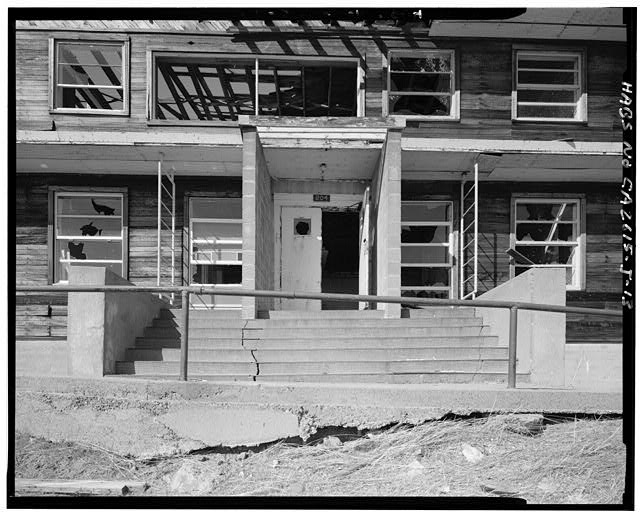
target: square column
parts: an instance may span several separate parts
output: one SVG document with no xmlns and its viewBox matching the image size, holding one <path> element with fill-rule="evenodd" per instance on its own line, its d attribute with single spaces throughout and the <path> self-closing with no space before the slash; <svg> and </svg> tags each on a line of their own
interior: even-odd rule
<svg viewBox="0 0 640 514">
<path fill-rule="evenodd" d="M 243 143 L 242 188 L 243 197 L 242 202 L 243 223 L 242 288 L 252 290 L 274 290 L 274 250 L 273 199 L 271 179 L 258 134 L 255 127 L 242 127 Z M 273 298 L 242 297 L 242 319 L 255 319 L 258 310 L 268 310 L 273 308 Z"/>
</svg>

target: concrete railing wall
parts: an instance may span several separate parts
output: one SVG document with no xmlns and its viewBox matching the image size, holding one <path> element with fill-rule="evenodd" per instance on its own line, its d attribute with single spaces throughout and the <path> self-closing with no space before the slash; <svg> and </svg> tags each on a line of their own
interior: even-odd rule
<svg viewBox="0 0 640 514">
<path fill-rule="evenodd" d="M 565 314 L 536 311 L 518 310 L 517 346 L 517 373 L 529 373 L 531 385 L 555 387 L 565 385 Z M 565 306 L 566 302 L 565 270 L 558 268 L 533 268 L 484 294 L 478 296 L 479 300 L 513 301 Z M 509 309 L 476 308 L 476 312 L 483 318 L 485 325 L 489 325 L 492 334 L 498 336 L 500 345 L 507 346 L 509 341 Z"/>
<path fill-rule="evenodd" d="M 255 128 L 251 127 L 243 129 L 243 152 L 242 183 L 243 193 L 243 271 L 242 286 L 247 289 L 274 290 L 274 231 L 272 182 L 259 138 Z M 242 302 L 242 317 L 246 319 L 255 319 L 258 310 L 268 310 L 273 308 L 273 298 L 263 298 L 243 297 Z"/>
<path fill-rule="evenodd" d="M 136 337 L 143 335 L 144 330 L 167 304 L 151 293 L 76 293 L 70 292 L 68 303 L 68 374 L 72 376 L 91 377 L 101 377 L 106 374 L 115 373 L 115 361 L 124 360 L 126 348 L 134 346 Z M 104 267 L 75 266 L 70 269 L 69 280 L 70 285 L 134 285 Z"/>
</svg>

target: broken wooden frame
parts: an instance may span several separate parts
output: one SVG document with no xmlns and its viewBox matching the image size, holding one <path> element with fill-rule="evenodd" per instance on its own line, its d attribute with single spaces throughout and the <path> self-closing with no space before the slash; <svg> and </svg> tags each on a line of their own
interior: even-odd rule
<svg viewBox="0 0 640 514">
<path fill-rule="evenodd" d="M 345 301 L 356 302 L 389 303 L 418 306 L 431 306 L 450 307 L 455 306 L 510 309 L 510 316 L 508 372 L 508 388 L 516 388 L 517 322 L 518 309 L 527 310 L 568 314 L 568 313 L 617 317 L 623 317 L 623 311 L 530 303 L 524 302 L 481 300 L 463 300 L 366 295 L 261 290 L 233 289 L 221 287 L 190 286 L 174 287 L 134 286 L 28 286 L 16 285 L 16 293 L 49 292 L 125 293 L 180 293 L 182 298 L 181 309 L 181 323 L 185 329 L 181 334 L 180 381 L 186 381 L 188 376 L 188 348 L 189 298 L 190 294 L 212 294 L 232 296 Z"/>
<path fill-rule="evenodd" d="M 330 58 L 283 56 L 260 56 L 240 54 L 219 54 L 159 52 L 149 50 L 147 61 L 152 79 L 149 94 L 149 119 L 156 120 L 187 121 L 191 120 L 208 121 L 237 121 L 240 115 L 290 116 L 316 117 L 323 116 L 348 117 L 361 116 L 364 112 L 364 89 L 361 85 L 364 76 L 360 60 L 356 58 Z"/>
</svg>

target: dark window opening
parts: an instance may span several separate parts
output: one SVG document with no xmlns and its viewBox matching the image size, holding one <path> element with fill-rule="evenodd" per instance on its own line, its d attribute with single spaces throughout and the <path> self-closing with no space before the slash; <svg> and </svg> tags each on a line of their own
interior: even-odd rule
<svg viewBox="0 0 640 514">
<path fill-rule="evenodd" d="M 180 56 L 158 56 L 155 60 L 156 73 L 154 118 L 159 119 L 188 120 L 237 120 L 239 115 L 301 116 L 311 117 L 328 116 L 357 116 L 357 68 L 355 63 L 307 64 L 302 61 L 291 61 L 268 59 L 256 59 L 243 57 L 229 58 L 184 55 Z"/>
</svg>

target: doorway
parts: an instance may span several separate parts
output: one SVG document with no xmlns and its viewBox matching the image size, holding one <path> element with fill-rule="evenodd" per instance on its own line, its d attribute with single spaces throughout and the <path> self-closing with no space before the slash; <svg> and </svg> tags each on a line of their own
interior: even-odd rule
<svg viewBox="0 0 640 514">
<path fill-rule="evenodd" d="M 322 271 L 321 288 L 322 292 L 331 293 L 359 294 L 359 212 L 350 210 L 322 210 L 322 248 L 321 265 Z M 330 300 L 322 300 L 322 310 L 337 310 L 358 309 L 358 302 L 350 302 Z"/>
</svg>

